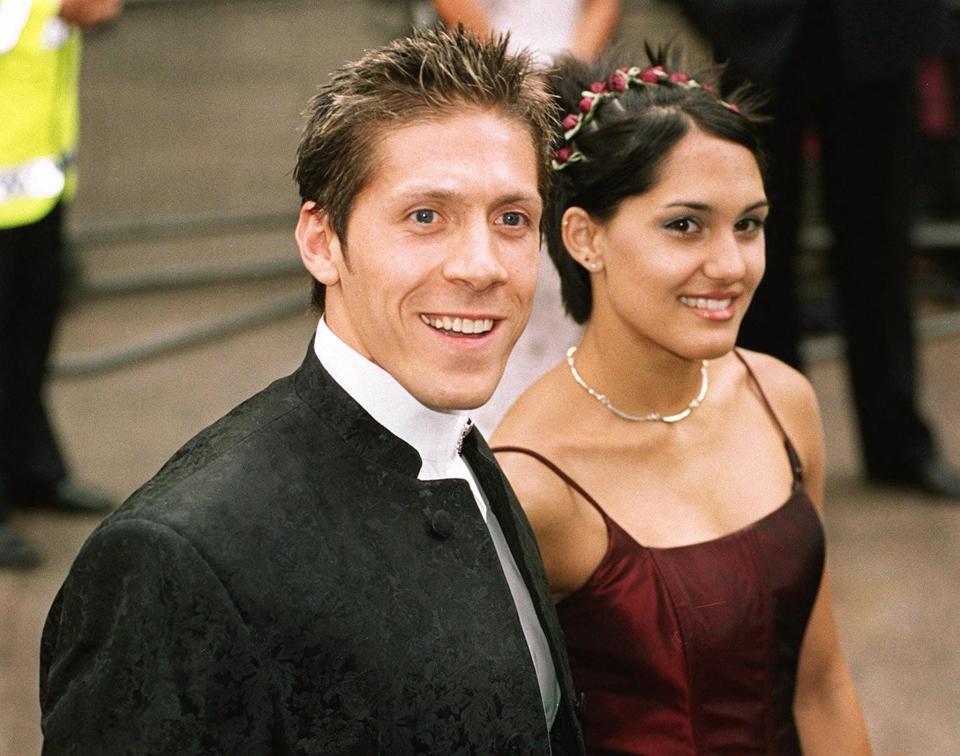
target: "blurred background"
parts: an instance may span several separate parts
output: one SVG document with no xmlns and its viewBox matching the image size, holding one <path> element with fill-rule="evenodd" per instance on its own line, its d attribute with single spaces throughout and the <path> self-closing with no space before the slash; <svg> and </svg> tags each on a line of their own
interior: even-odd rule
<svg viewBox="0 0 960 756">
<path fill-rule="evenodd" d="M 316 323 L 308 308 L 309 286 L 291 236 L 299 203 L 291 176 L 302 108 L 319 83 L 340 63 L 408 31 L 424 4 L 382 0 L 128 0 L 119 20 L 86 35 L 80 88 L 81 112 L 80 186 L 67 220 L 73 259 L 70 300 L 57 332 L 48 392 L 50 410 L 72 474 L 120 501 L 153 474 L 186 439 L 273 379 L 298 367 Z M 802 346 L 825 417 L 828 459 L 827 526 L 838 620 L 877 754 L 960 754 L 960 655 L 954 634 L 960 611 L 960 504 L 866 484 L 863 477 L 824 257 L 830 240 L 819 220 L 815 193 L 804 200 L 802 275 L 806 336 Z M 928 103 L 920 211 L 913 233 L 922 407 L 937 424 L 944 458 L 960 466 L 960 165 L 954 125 L 957 91 L 945 85 L 956 61 L 947 54 L 925 68 L 917 82 Z M 0 570 L 0 755 L 35 754 L 41 749 L 37 681 L 39 634 L 47 609 L 79 547 L 100 517 L 17 511 L 10 521 L 43 555 L 41 567 L 28 571 Z M 552 271 L 544 265 L 534 322 L 515 353 L 502 386 L 476 419 L 488 433 L 517 393 L 560 358 L 577 331 L 562 321 Z M 670 2 L 624 0 L 616 40 L 628 47 L 680 37 L 693 60 L 709 61 L 711 49 Z M 817 144 L 810 142 L 804 170 L 817 172 Z"/>
</svg>

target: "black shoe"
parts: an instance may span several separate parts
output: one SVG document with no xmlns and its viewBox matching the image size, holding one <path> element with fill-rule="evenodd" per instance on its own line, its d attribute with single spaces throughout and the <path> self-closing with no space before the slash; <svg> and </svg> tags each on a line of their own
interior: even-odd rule
<svg viewBox="0 0 960 756">
<path fill-rule="evenodd" d="M 5 523 L 0 523 L 0 568 L 28 569 L 40 565 L 41 559 L 39 552 L 31 545 L 19 536 Z"/>
<path fill-rule="evenodd" d="M 911 469 L 894 469 L 870 474 L 871 481 L 883 485 L 890 485 L 914 489 L 933 497 L 955 499 L 960 500 L 960 477 L 950 469 L 937 457 L 932 457 L 925 460 L 916 467 Z"/>
<path fill-rule="evenodd" d="M 113 508 L 113 501 L 100 492 L 81 486 L 69 479 L 65 479 L 51 486 L 26 491 L 18 491 L 14 504 L 22 509 L 40 508 L 57 510 L 61 512 L 83 514 L 105 514 Z"/>
</svg>

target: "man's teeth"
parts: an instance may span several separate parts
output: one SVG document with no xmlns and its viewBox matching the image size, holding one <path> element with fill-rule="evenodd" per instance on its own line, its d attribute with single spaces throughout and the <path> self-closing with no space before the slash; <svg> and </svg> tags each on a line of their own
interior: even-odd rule
<svg viewBox="0 0 960 756">
<path fill-rule="evenodd" d="M 474 319 L 444 316 L 440 317 L 431 317 L 421 313 L 421 319 L 424 323 L 433 327 L 439 330 L 468 334 L 481 334 L 490 331 L 493 327 L 494 320 L 490 319 Z"/>
<path fill-rule="evenodd" d="M 726 309 L 732 302 L 732 298 L 718 299 L 696 298 L 682 296 L 678 299 L 685 305 L 692 308 L 711 310 L 719 310 Z"/>
</svg>

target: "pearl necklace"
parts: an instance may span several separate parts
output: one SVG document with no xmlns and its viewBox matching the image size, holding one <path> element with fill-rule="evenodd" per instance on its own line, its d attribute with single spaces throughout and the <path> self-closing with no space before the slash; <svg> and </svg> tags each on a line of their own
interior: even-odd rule
<svg viewBox="0 0 960 756">
<path fill-rule="evenodd" d="M 640 416 L 631 415 L 615 407 L 606 396 L 598 392 L 586 383 L 575 367 L 574 357 L 577 347 L 573 346 L 566 351 L 566 359 L 572 375 L 575 381 L 579 385 L 611 412 L 622 419 L 635 422 L 661 422 L 669 424 L 676 423 L 690 416 L 695 409 L 699 407 L 706 397 L 709 388 L 708 375 L 708 360 L 702 360 L 701 367 L 701 386 L 698 394 L 685 409 L 678 413 L 666 416 L 656 413 Z"/>
</svg>

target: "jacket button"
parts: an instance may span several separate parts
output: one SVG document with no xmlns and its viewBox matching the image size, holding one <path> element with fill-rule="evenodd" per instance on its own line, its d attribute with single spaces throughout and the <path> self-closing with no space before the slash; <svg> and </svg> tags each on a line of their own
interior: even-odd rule
<svg viewBox="0 0 960 756">
<path fill-rule="evenodd" d="M 432 514 L 429 521 L 431 533 L 438 538 L 445 539 L 452 535 L 454 528 L 454 523 L 452 518 L 446 511 L 441 509 Z"/>
</svg>

